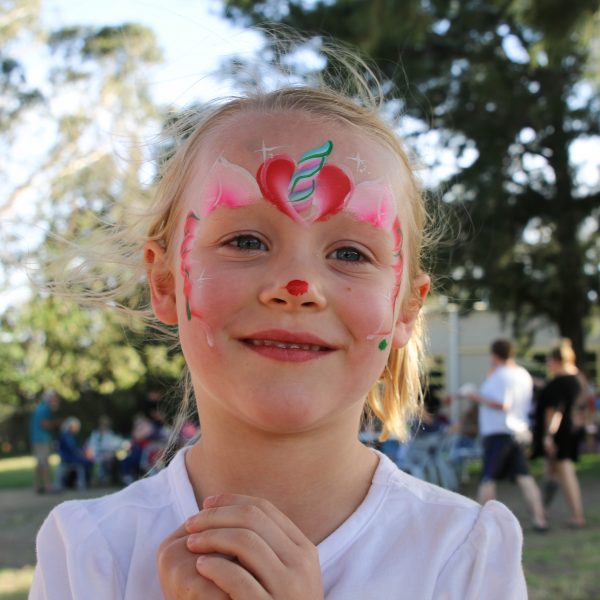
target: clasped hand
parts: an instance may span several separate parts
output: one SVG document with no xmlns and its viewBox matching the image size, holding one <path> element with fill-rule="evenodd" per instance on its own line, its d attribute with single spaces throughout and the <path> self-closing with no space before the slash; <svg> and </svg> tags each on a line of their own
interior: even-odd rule
<svg viewBox="0 0 600 600">
<path fill-rule="evenodd" d="M 288 517 L 266 500 L 242 495 L 225 494 L 205 499 L 202 511 L 189 519 L 161 543 L 157 555 L 158 572 L 162 590 L 166 600 L 323 600 L 323 590 L 317 549 Z"/>
</svg>

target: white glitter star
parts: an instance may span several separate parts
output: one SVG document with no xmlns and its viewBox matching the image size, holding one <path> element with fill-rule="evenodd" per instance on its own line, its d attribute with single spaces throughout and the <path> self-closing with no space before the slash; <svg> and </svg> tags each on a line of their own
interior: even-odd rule
<svg viewBox="0 0 600 600">
<path fill-rule="evenodd" d="M 263 162 L 268 158 L 272 157 L 273 155 L 273 151 L 279 148 L 282 148 L 282 146 L 277 146 L 269 147 L 265 145 L 264 140 L 262 143 L 261 149 L 256 151 L 257 152 L 261 152 L 262 154 Z"/>
<path fill-rule="evenodd" d="M 197 277 L 191 278 L 190 279 L 191 283 L 192 283 L 196 286 L 200 286 L 205 282 L 209 280 L 215 278 L 213 277 L 205 276 L 205 272 L 206 270 L 204 267 L 201 272 Z M 190 260 L 190 264 L 193 264 L 199 261 L 197 260 L 192 260 L 194 259 Z"/>
<path fill-rule="evenodd" d="M 356 168 L 359 173 L 363 172 L 366 168 L 366 162 L 360 157 L 359 153 L 356 153 L 356 155 L 347 158 L 352 161 L 356 163 Z"/>
</svg>

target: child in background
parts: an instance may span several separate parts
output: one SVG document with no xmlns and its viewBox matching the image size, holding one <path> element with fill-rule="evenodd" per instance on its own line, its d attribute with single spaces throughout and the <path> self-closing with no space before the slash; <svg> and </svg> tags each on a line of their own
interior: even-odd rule
<svg viewBox="0 0 600 600">
<path fill-rule="evenodd" d="M 521 562 L 522 533 L 515 517 L 498 501 L 484 505 L 418 480 L 398 470 L 391 460 L 358 442 L 358 433 L 365 397 L 387 433 L 406 439 L 406 423 L 420 412 L 421 343 L 420 308 L 430 286 L 421 264 L 425 217 L 423 203 L 411 166 L 393 129 L 378 116 L 375 108 L 324 88 L 295 87 L 229 100 L 201 118 L 164 167 L 143 251 L 156 319 L 176 328 L 191 377 L 201 428 L 201 439 L 178 452 L 165 470 L 104 498 L 64 503 L 51 512 L 37 538 L 38 561 L 30 598 L 226 599 L 350 600 L 406 598 L 515 599 L 527 597 Z"/>
</svg>

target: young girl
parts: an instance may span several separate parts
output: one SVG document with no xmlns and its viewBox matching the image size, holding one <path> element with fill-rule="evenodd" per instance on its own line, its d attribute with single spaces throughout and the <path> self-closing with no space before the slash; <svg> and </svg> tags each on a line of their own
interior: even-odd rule
<svg viewBox="0 0 600 600">
<path fill-rule="evenodd" d="M 30 598 L 224 599 L 349 600 L 406 598 L 515 599 L 527 597 L 521 563 L 522 533 L 514 516 L 497 501 L 485 506 L 403 474 L 389 459 L 359 443 L 358 432 L 365 399 L 384 425 L 383 435 L 406 436 L 405 423 L 419 412 L 420 346 L 419 311 L 430 284 L 420 265 L 425 214 L 412 169 L 394 132 L 373 110 L 326 89 L 295 87 L 233 100 L 213 110 L 193 130 L 162 172 L 157 210 L 143 248 L 154 313 L 162 323 L 176 326 L 191 377 L 202 430 L 201 439 L 178 453 L 166 469 L 115 494 L 94 500 L 67 502 L 53 510 L 40 531 L 37 542 L 38 562 Z"/>
</svg>

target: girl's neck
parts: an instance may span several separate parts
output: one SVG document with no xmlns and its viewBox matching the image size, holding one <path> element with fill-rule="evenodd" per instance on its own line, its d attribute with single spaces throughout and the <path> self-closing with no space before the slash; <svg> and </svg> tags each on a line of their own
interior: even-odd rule
<svg viewBox="0 0 600 600">
<path fill-rule="evenodd" d="M 265 498 L 294 521 L 313 543 L 318 543 L 338 527 L 360 504 L 368 491 L 378 460 L 374 453 L 360 444 L 356 436 L 336 435 L 323 431 L 285 436 L 253 432 L 228 432 L 225 436 L 208 427 L 202 438 L 186 455 L 186 465 L 199 507 L 207 496 L 228 492 Z"/>
</svg>

